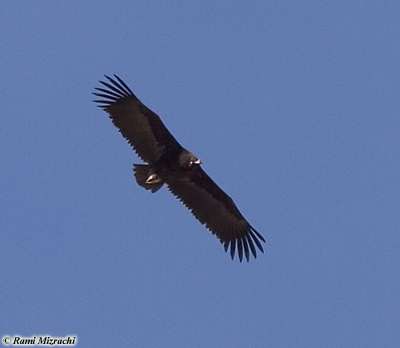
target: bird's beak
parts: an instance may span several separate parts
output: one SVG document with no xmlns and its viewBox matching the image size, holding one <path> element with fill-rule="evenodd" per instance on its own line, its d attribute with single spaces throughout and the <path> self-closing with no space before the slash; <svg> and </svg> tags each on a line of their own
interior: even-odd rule
<svg viewBox="0 0 400 348">
<path fill-rule="evenodd" d="M 202 161 L 199 159 L 198 159 L 192 163 L 194 163 L 194 164 L 198 165 L 202 164 Z"/>
</svg>

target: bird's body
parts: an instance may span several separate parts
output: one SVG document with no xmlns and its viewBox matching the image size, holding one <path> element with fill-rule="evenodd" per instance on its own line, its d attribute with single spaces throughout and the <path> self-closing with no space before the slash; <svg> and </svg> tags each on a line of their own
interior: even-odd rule
<svg viewBox="0 0 400 348">
<path fill-rule="evenodd" d="M 250 252 L 256 257 L 256 246 L 263 252 L 261 241 L 265 242 L 264 238 L 245 220 L 230 197 L 214 183 L 212 179 L 202 170 L 200 160 L 192 153 L 183 148 L 176 140 L 164 125 L 159 117 L 142 103 L 139 100 L 121 79 L 114 75 L 115 79 L 105 76 L 109 82 L 100 82 L 108 89 L 96 88 L 100 93 L 93 93 L 103 99 L 95 100 L 109 115 L 114 124 L 146 164 L 134 164 L 134 172 L 137 183 L 144 188 L 153 192 L 158 191 L 165 183 L 169 189 L 193 214 L 197 219 L 215 234 L 224 245 L 226 251 L 230 248 L 230 253 L 233 260 L 236 251 L 241 262 L 244 257 L 249 261 Z"/>
</svg>

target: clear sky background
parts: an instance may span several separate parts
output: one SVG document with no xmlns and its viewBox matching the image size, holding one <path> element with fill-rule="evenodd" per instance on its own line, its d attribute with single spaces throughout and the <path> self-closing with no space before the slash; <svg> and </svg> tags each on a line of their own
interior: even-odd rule
<svg viewBox="0 0 400 348">
<path fill-rule="evenodd" d="M 0 335 L 36 336 L 49 334 L 55 336 L 77 335 L 79 347 L 400 347 L 400 1 L 166 1 L 140 1 L 98 2 L 2 1 L 0 18 L 1 80 L 0 154 L 1 286 Z M 203 160 L 203 168 L 235 201 L 246 218 L 267 240 L 264 253 L 249 262 L 231 261 L 216 238 L 198 222 L 165 188 L 153 195 L 135 184 L 131 164 L 141 163 L 101 109 L 93 103 L 91 94 L 104 74 L 118 74 L 147 106 L 158 113 L 179 142 Z"/>
</svg>

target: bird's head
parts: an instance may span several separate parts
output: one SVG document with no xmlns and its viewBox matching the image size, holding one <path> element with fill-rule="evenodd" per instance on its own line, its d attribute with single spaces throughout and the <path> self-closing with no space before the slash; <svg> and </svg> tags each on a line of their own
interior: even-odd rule
<svg viewBox="0 0 400 348">
<path fill-rule="evenodd" d="M 186 168 L 191 168 L 197 165 L 203 164 L 201 160 L 197 158 L 197 156 L 192 153 L 185 150 L 185 151 L 182 152 L 180 156 L 180 163 L 181 167 Z"/>
<path fill-rule="evenodd" d="M 189 162 L 189 166 L 198 165 L 202 164 L 202 161 L 196 157 L 193 157 Z"/>
</svg>

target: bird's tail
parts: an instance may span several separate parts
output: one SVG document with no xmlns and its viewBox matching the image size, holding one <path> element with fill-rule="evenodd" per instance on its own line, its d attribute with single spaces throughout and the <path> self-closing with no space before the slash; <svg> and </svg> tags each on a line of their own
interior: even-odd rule
<svg viewBox="0 0 400 348">
<path fill-rule="evenodd" d="M 157 191 L 163 186 L 164 182 L 160 180 L 149 165 L 135 164 L 134 165 L 134 173 L 137 183 L 141 186 L 147 190 L 151 190 L 153 193 Z"/>
</svg>

